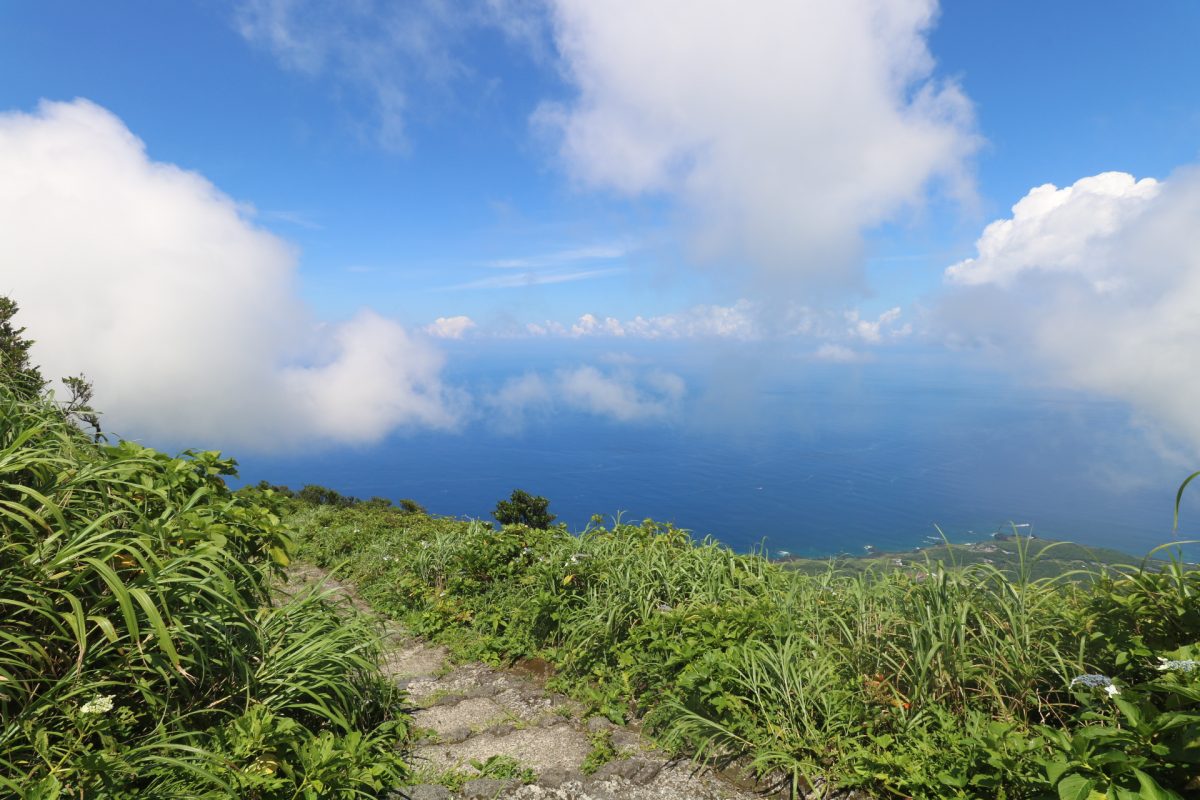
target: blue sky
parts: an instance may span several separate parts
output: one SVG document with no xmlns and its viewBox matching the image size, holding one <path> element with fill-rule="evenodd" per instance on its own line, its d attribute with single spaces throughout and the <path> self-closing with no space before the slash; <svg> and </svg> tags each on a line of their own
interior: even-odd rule
<svg viewBox="0 0 1200 800">
<path fill-rule="evenodd" d="M 372 442 L 401 426 L 439 428 L 568 396 L 570 407 L 620 419 L 665 415 L 690 389 L 676 350 L 647 351 L 649 339 L 745 349 L 783 371 L 807 360 L 854 364 L 930 353 L 950 370 L 977 359 L 1024 379 L 1123 401 L 1139 424 L 1200 444 L 1200 423 L 1189 420 L 1200 386 L 1175 374 L 1198 342 L 1186 301 L 1198 283 L 1193 166 L 1200 154 L 1200 7 L 1191 2 L 1010 2 L 686 3 L 594 5 L 554 0 L 322 4 L 301 0 L 184 3 L 6 3 L 0 9 L 1 183 L 9 187 L 0 287 L 22 302 L 51 371 L 91 371 L 112 419 L 137 434 L 213 438 L 217 431 L 251 447 L 273 447 L 277 405 L 308 409 L 281 420 L 336 442 Z M 507 345 L 571 367 L 515 374 L 484 392 L 455 366 Z M 1103 179 L 1036 204 L 977 253 L 986 226 L 1041 184 L 1066 187 L 1116 171 L 1130 180 Z M 186 419 L 158 418 L 152 409 L 231 361 L 227 375 Z M 112 288 L 97 318 L 67 326 L 62 293 L 107 281 Z M 83 240 L 73 213 L 113 241 Z M 379 402 L 347 399 L 366 380 Z M 161 309 L 154 319 L 128 320 L 132 307 Z M 368 421 L 352 425 L 311 423 L 339 415 Z M 164 177 L 170 167 L 190 173 L 200 184 Z M 133 217 L 162 218 L 152 235 Z M 58 141 L 72 156 L 37 148 Z M 946 268 L 974 258 L 951 279 Z"/>
</svg>

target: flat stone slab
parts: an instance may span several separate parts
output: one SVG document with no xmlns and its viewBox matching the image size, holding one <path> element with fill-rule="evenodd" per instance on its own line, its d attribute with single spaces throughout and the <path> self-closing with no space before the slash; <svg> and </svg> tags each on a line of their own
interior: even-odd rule
<svg viewBox="0 0 1200 800">
<path fill-rule="evenodd" d="M 641 786 L 624 778 L 571 780 L 556 787 L 533 785 L 516 788 L 502 796 L 514 800 L 764 800 L 761 796 L 739 790 L 721 783 L 706 774 L 696 774 L 690 763 L 673 763 L 665 765 L 653 780 Z"/>
<path fill-rule="evenodd" d="M 577 769 L 593 748 L 585 735 L 567 726 L 557 726 L 552 728 L 539 728 L 519 730 L 500 736 L 485 733 L 472 737 L 461 743 L 448 745 L 430 745 L 418 748 L 414 765 L 419 769 L 427 764 L 436 769 L 459 766 L 469 766 L 471 761 L 485 761 L 494 755 L 507 755 L 539 773 L 548 769 Z"/>
<path fill-rule="evenodd" d="M 481 730 L 495 724 L 513 720 L 513 716 L 507 709 L 488 698 L 468 698 L 455 704 L 439 705 L 419 710 L 413 714 L 412 721 L 416 727 L 434 730 L 439 736 L 457 728 L 465 727 L 473 731 Z"/>
<path fill-rule="evenodd" d="M 394 678 L 408 678 L 433 676 L 445 668 L 449 652 L 443 647 L 433 646 L 420 642 L 410 641 L 386 654 L 382 666 L 383 673 Z"/>
</svg>

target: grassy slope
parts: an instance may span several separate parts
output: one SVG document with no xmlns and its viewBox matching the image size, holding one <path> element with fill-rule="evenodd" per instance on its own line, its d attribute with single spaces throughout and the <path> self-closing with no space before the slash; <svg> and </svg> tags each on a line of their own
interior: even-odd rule
<svg viewBox="0 0 1200 800">
<path fill-rule="evenodd" d="M 255 500 L 232 495 L 221 479 L 233 466 L 214 452 L 174 458 L 127 442 L 111 448 L 93 443 L 49 401 L 19 399 L 0 382 L 0 795 L 33 798 L 315 798 L 372 797 L 399 782 L 407 771 L 396 749 L 404 734 L 398 691 L 380 679 L 376 664 L 378 643 L 368 625 L 339 613 L 310 592 L 280 606 L 272 603 L 271 584 L 292 545 L 266 495 Z"/>
<path fill-rule="evenodd" d="M 612 717 L 641 713 L 664 745 L 720 762 L 736 757 L 798 786 L 818 776 L 840 786 L 861 786 L 883 797 L 1086 797 L 1093 790 L 1115 798 L 1196 796 L 1200 785 L 1200 670 L 1159 672 L 1157 658 L 1192 659 L 1200 652 L 1200 571 L 1168 562 L 1151 571 L 1095 572 L 1084 582 L 1037 579 L 1041 564 L 1057 573 L 1056 554 L 1073 562 L 1078 551 L 1029 546 L 1015 575 L 991 563 L 946 569 L 930 558 L 919 576 L 906 569 L 828 568 L 813 574 L 689 538 L 684 532 L 653 523 L 592 530 L 577 538 L 560 529 L 504 528 L 363 506 L 302 508 L 292 517 L 304 556 L 324 565 L 340 565 L 373 604 L 470 656 L 501 661 L 538 655 L 557 667 L 556 682 Z M 1075 676 L 1103 673 L 1121 693 L 1071 684 Z"/>
</svg>

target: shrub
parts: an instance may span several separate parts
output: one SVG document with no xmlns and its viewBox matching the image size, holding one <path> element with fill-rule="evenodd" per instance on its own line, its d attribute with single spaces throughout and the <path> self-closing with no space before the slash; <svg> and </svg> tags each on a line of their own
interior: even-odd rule
<svg viewBox="0 0 1200 800">
<path fill-rule="evenodd" d="M 549 502 L 545 497 L 531 495 L 520 489 L 514 489 L 509 499 L 499 501 L 492 515 L 501 525 L 522 525 L 536 529 L 547 529 L 552 525 L 556 517 L 548 511 Z"/>
</svg>

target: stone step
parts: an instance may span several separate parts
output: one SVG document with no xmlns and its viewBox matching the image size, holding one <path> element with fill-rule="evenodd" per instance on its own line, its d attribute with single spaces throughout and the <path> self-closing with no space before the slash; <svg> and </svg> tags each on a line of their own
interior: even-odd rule
<svg viewBox="0 0 1200 800">
<path fill-rule="evenodd" d="M 550 728 L 533 728 L 517 729 L 506 732 L 483 732 L 453 744 L 435 744 L 420 746 L 414 752 L 413 767 L 420 770 L 428 766 L 434 770 L 455 769 L 469 769 L 472 761 L 485 762 L 488 758 L 499 755 L 510 757 L 539 774 L 549 770 L 576 770 L 592 750 L 591 743 L 586 735 L 568 725 L 558 725 Z"/>
</svg>

